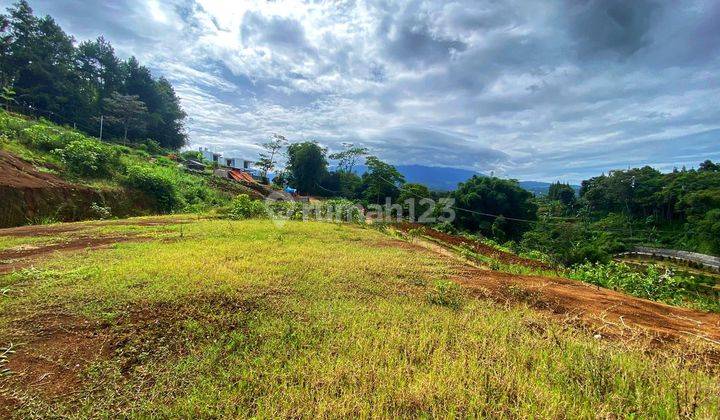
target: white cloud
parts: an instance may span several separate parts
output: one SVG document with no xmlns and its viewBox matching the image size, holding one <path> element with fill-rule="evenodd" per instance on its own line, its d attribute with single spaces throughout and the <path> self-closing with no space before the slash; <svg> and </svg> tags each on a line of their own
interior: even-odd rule
<svg viewBox="0 0 720 420">
<path fill-rule="evenodd" d="M 343 141 L 364 141 L 382 157 L 397 164 L 414 163 L 463 167 L 525 179 L 578 181 L 600 171 L 647 161 L 666 167 L 698 164 L 693 160 L 720 157 L 720 150 L 708 148 L 708 134 L 720 128 L 720 109 L 715 105 L 720 89 L 719 29 L 712 19 L 720 15 L 720 8 L 711 1 L 696 0 L 671 9 L 650 0 L 627 3 L 620 0 L 554 3 L 519 0 L 488 2 L 460 0 L 446 2 L 363 0 L 334 2 L 245 0 L 122 0 L 89 7 L 82 0 L 37 0 L 31 3 L 39 12 L 52 14 L 65 29 L 83 39 L 105 34 L 124 57 L 133 54 L 173 82 L 187 112 L 191 143 L 246 153 L 250 159 L 258 152 L 255 145 L 277 131 L 294 140 L 315 139 L 334 149 Z"/>
</svg>

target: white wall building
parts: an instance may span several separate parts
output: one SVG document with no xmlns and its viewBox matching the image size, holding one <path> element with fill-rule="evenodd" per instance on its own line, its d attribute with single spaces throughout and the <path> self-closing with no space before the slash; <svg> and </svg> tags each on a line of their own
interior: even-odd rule
<svg viewBox="0 0 720 420">
<path fill-rule="evenodd" d="M 214 152 L 210 151 L 207 147 L 200 147 L 199 150 L 202 154 L 203 158 L 204 159 L 212 163 L 216 163 L 222 164 L 223 162 L 221 161 L 222 155 L 221 153 Z"/>
</svg>

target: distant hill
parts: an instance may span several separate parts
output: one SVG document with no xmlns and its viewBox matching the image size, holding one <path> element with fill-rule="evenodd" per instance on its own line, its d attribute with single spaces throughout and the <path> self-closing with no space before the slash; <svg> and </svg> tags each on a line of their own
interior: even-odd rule
<svg viewBox="0 0 720 420">
<path fill-rule="evenodd" d="M 544 195 L 548 193 L 550 185 L 550 183 L 535 181 L 520 181 L 519 183 L 521 187 L 531 192 L 536 195 Z"/>
<path fill-rule="evenodd" d="M 424 184 L 433 190 L 444 191 L 451 191 L 457 188 L 458 183 L 466 181 L 474 175 L 483 176 L 487 175 L 480 173 L 465 169 L 449 167 L 440 167 L 417 165 L 397 165 L 396 167 L 405 177 L 407 182 Z M 534 181 L 519 181 L 520 186 L 536 195 L 547 194 L 550 183 Z M 365 173 L 366 166 L 360 166 L 355 170 L 359 174 Z"/>
</svg>

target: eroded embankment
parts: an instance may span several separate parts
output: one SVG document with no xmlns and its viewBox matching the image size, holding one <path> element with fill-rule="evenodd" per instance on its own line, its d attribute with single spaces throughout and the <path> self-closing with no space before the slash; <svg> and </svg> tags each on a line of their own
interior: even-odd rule
<svg viewBox="0 0 720 420">
<path fill-rule="evenodd" d="M 5 151 L 0 150 L 0 228 L 18 226 L 46 219 L 61 221 L 77 221 L 93 218 L 98 216 L 92 204 L 109 208 L 114 216 L 122 217 L 147 213 L 152 207 L 152 201 L 138 193 L 123 189 L 103 190 L 72 184 L 51 173 L 42 171 L 31 164 Z"/>
<path fill-rule="evenodd" d="M 422 239 L 416 242 L 416 246 L 454 261 L 454 279 L 468 290 L 471 295 L 488 298 L 502 303 L 515 302 L 524 302 L 537 309 L 542 310 L 571 323 L 590 329 L 598 338 L 627 339 L 639 336 L 652 338 L 657 343 L 674 343 L 685 340 L 701 341 L 720 346 L 720 314 L 705 312 L 672 306 L 632 296 L 619 292 L 564 278 L 533 275 L 519 275 L 479 268 L 471 265 L 450 250 L 459 245 L 469 246 L 476 252 L 507 264 L 514 264 L 529 268 L 550 269 L 546 264 L 512 255 L 462 237 L 447 234 L 430 229 L 424 229 L 423 234 L 433 239 L 435 243 L 423 243 Z M 406 224 L 399 229 L 406 232 L 414 226 Z"/>
</svg>

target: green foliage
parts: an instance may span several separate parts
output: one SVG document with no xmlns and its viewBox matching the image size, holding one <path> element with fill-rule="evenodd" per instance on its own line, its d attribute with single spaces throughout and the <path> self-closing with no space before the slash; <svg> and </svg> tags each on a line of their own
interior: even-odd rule
<svg viewBox="0 0 720 420">
<path fill-rule="evenodd" d="M 703 252 L 717 252 L 717 245 L 710 236 L 701 234 L 709 227 L 704 221 L 709 211 L 720 208 L 720 171 L 715 170 L 716 164 L 710 161 L 704 161 L 698 170 L 678 170 L 665 174 L 649 167 L 612 172 L 608 175 L 592 178 L 582 183 L 580 204 L 590 221 L 602 219 L 612 214 L 623 214 L 628 219 L 622 228 L 628 231 L 628 241 L 665 247 L 685 249 Z M 684 232 L 678 232 L 677 226 L 684 224 Z"/>
<path fill-rule="evenodd" d="M 119 166 L 119 160 L 117 151 L 96 140 L 88 138 L 82 138 L 72 141 L 65 147 L 55 151 L 70 171 L 79 176 L 97 177 L 101 177 L 109 175 L 111 171 Z"/>
<path fill-rule="evenodd" d="M 361 178 L 355 173 L 339 171 L 334 171 L 328 173 L 322 178 L 318 192 L 318 195 L 325 197 L 341 197 L 349 199 L 353 199 L 358 198 L 358 190 L 360 189 L 362 182 Z"/>
<path fill-rule="evenodd" d="M 200 162 L 204 161 L 203 160 L 203 156 L 201 152 L 200 151 L 192 150 L 187 150 L 189 151 L 184 151 L 180 153 L 180 157 L 185 160 L 194 160 Z"/>
<path fill-rule="evenodd" d="M 165 148 L 179 149 L 187 141 L 182 122 L 186 116 L 180 107 L 179 99 L 168 81 L 163 78 L 154 78 L 146 67 L 140 65 L 133 56 L 123 63 L 117 58 L 111 45 L 103 38 L 75 45 L 75 40 L 64 32 L 51 16 L 36 16 L 26 0 L 21 0 L 8 9 L 8 15 L 0 15 L 0 84 L 3 88 L 0 97 L 6 109 L 44 117 L 58 124 L 76 123 L 87 134 L 95 136 L 99 134 L 99 115 L 108 116 L 104 130 L 104 138 L 123 137 L 126 130 L 130 140 L 140 140 L 149 135 Z M 119 112 L 110 99 L 117 96 L 134 97 L 147 107 L 147 112 Z M 137 117 L 128 119 L 128 114 Z"/>
<path fill-rule="evenodd" d="M 697 240 L 700 244 L 700 250 L 706 252 L 717 255 L 720 255 L 720 208 L 716 208 L 708 211 L 702 218 L 696 218 L 694 230 L 697 234 Z"/>
<path fill-rule="evenodd" d="M 366 160 L 367 171 L 362 176 L 362 188 L 364 198 L 368 203 L 385 204 L 387 198 L 395 202 L 400 193 L 400 188 L 405 182 L 404 176 L 393 166 L 384 162 L 373 156 L 369 156 Z"/>
<path fill-rule="evenodd" d="M 427 299 L 429 303 L 436 305 L 448 307 L 457 310 L 462 306 L 464 296 L 462 288 L 455 282 L 447 280 L 439 280 L 434 283 L 432 288 L 427 295 Z"/>
<path fill-rule="evenodd" d="M 399 196 L 397 200 L 402 206 L 406 217 L 413 221 L 417 221 L 423 215 L 429 216 L 432 214 L 428 213 L 433 209 L 431 205 L 427 200 L 433 198 L 429 190 L 425 185 L 414 183 L 405 183 L 400 189 Z"/>
<path fill-rule="evenodd" d="M 678 275 L 667 269 L 664 270 L 656 266 L 651 265 L 644 271 L 633 269 L 625 263 L 609 262 L 604 264 L 596 263 L 587 263 L 579 265 L 568 272 L 568 276 L 573 279 L 624 292 L 643 298 L 660 301 L 673 305 L 690 306 L 705 310 L 720 312 L 720 302 L 703 290 L 703 284 L 693 276 Z"/>
<path fill-rule="evenodd" d="M 297 189 L 300 194 L 314 194 L 318 192 L 319 188 L 318 186 L 327 172 L 327 161 L 325 157 L 325 151 L 315 142 L 292 143 L 288 148 L 288 170 L 290 174 L 290 185 Z"/>
<path fill-rule="evenodd" d="M 571 208 L 575 204 L 576 198 L 575 190 L 568 184 L 562 184 L 559 182 L 553 184 L 549 187 L 548 196 L 549 199 L 561 202 L 565 207 Z"/>
<path fill-rule="evenodd" d="M 232 200 L 228 214 L 231 219 L 239 220 L 260 217 L 266 215 L 266 209 L 262 201 L 252 199 L 246 194 L 240 194 Z"/>
<path fill-rule="evenodd" d="M 533 197 L 531 193 L 521 188 L 516 181 L 489 177 L 474 176 L 466 182 L 460 184 L 458 189 L 453 193 L 457 207 L 472 211 L 458 211 L 455 223 L 458 228 L 473 232 L 480 232 L 485 235 L 502 235 L 502 240 L 519 238 L 526 231 L 532 227 L 531 223 L 514 220 L 508 218 L 528 220 L 537 220 L 537 205 L 532 201 Z M 480 213 L 503 216 L 503 219 L 490 216 L 486 216 Z"/>
<path fill-rule="evenodd" d="M 329 156 L 330 159 L 338 161 L 337 164 L 338 172 L 342 173 L 353 174 L 358 161 L 361 157 L 367 155 L 370 150 L 364 147 L 356 146 L 351 143 L 345 144 L 345 150 L 340 152 L 334 153 Z"/>
<path fill-rule="evenodd" d="M 181 208 L 184 203 L 177 184 L 176 175 L 171 169 L 167 168 L 144 165 L 136 165 L 128 167 L 125 183 L 129 186 L 137 189 L 145 193 L 156 201 L 158 211 L 169 212 Z"/>
</svg>

